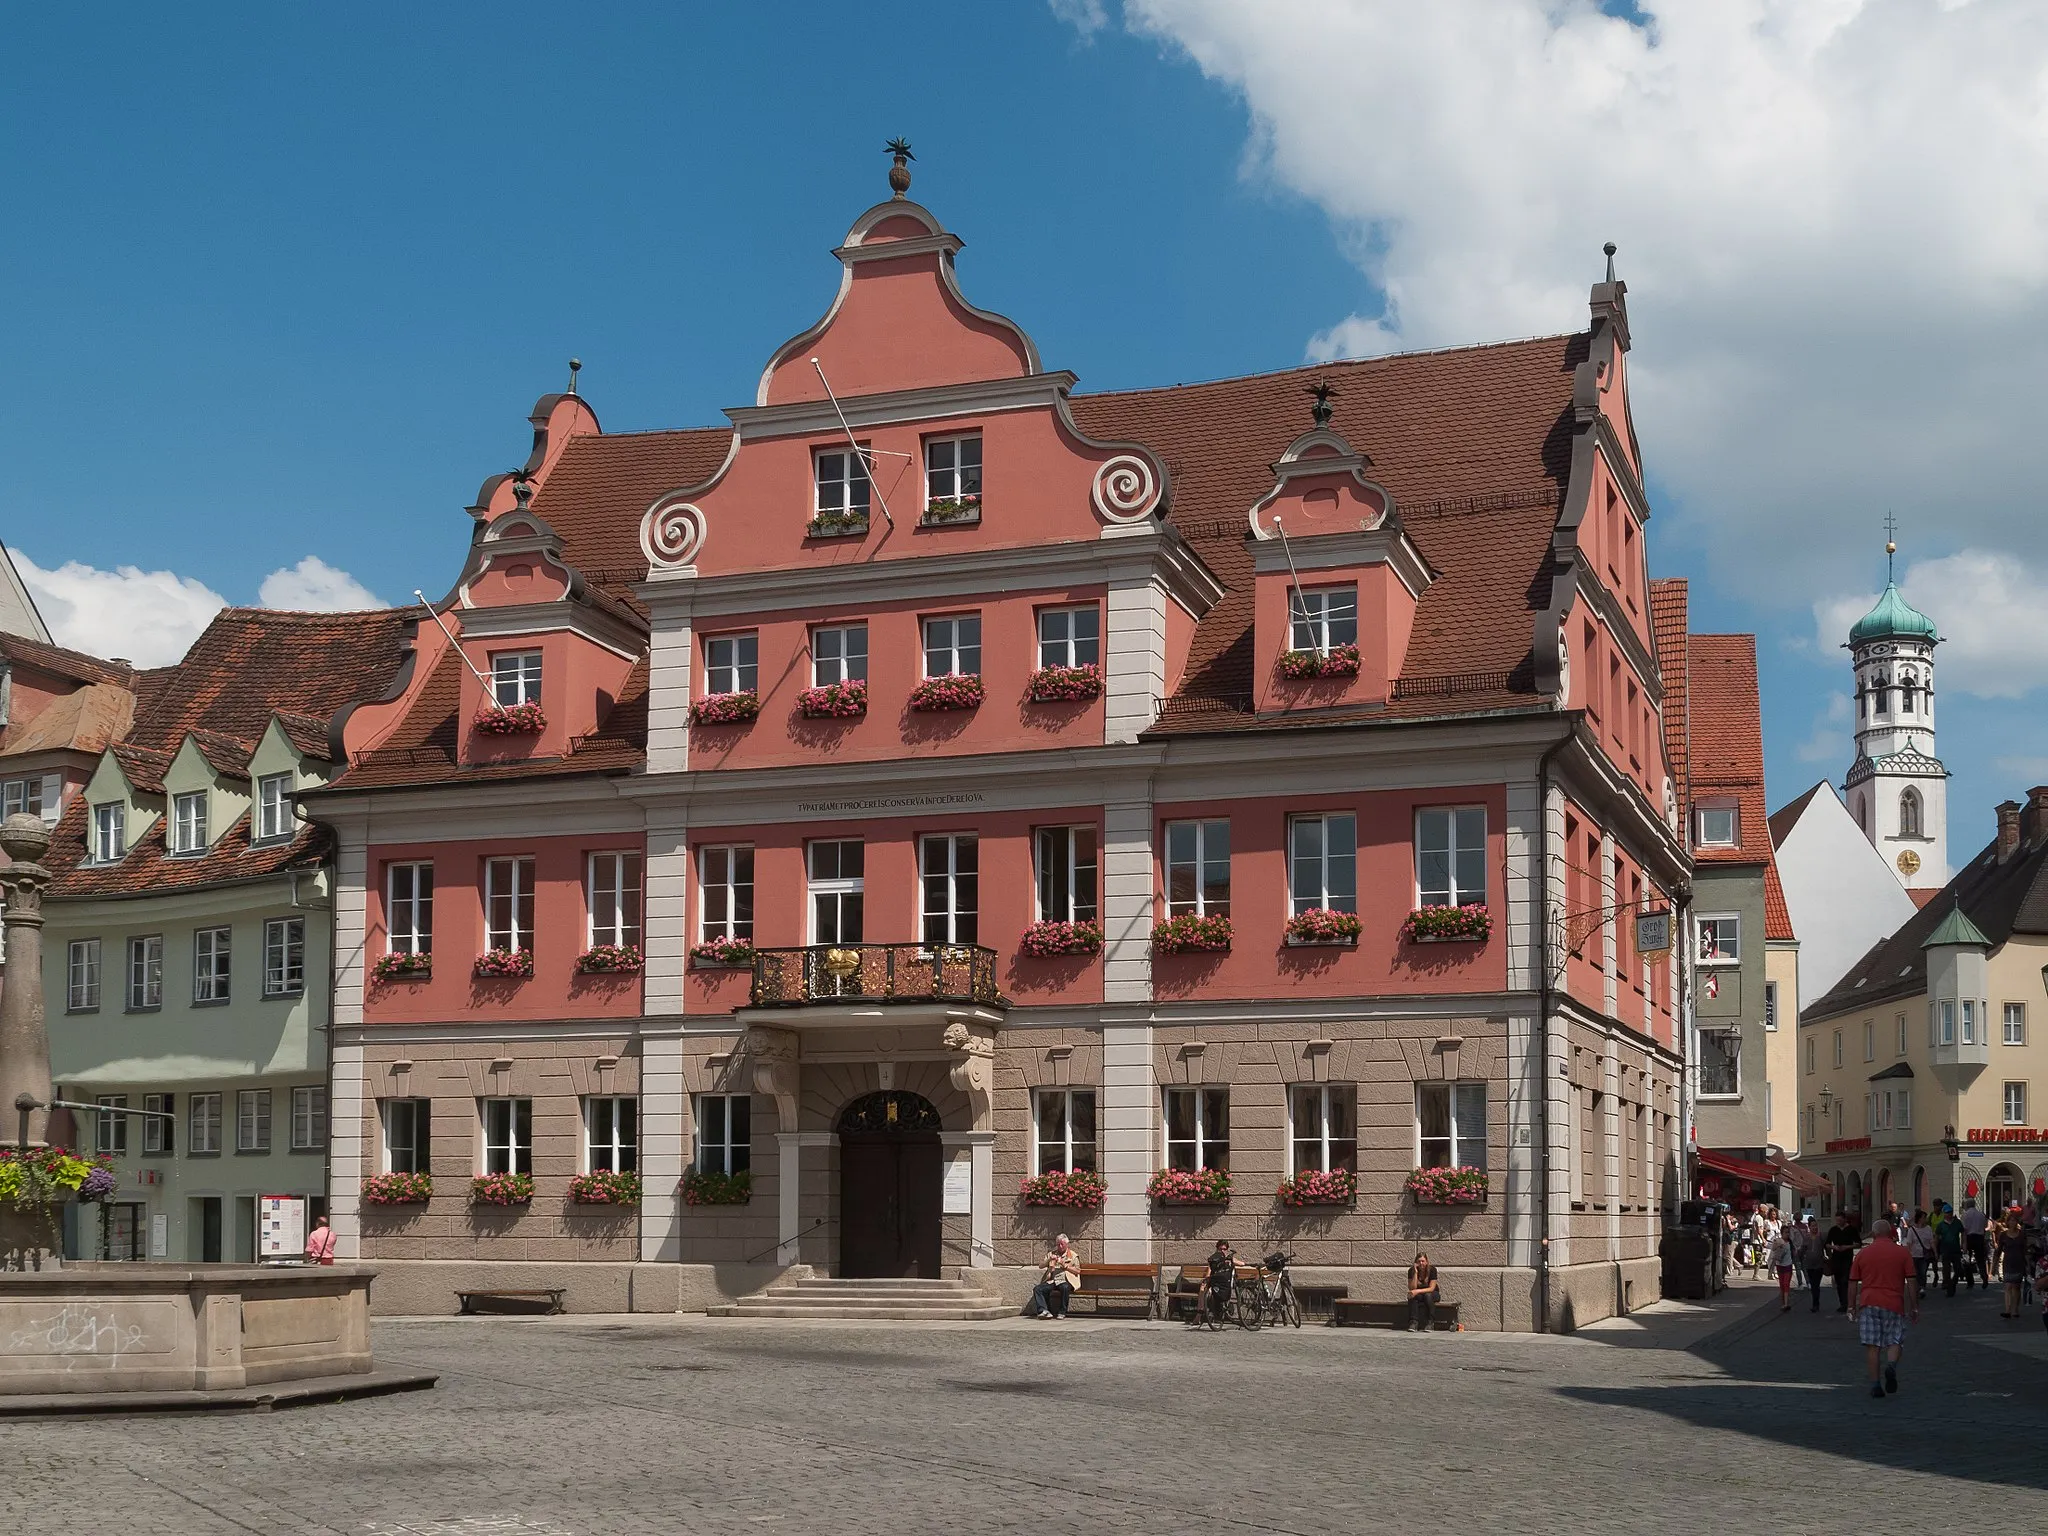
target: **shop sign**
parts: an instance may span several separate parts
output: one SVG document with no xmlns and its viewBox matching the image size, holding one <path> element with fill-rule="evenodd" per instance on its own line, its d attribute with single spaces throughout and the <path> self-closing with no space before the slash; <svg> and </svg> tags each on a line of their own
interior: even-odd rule
<svg viewBox="0 0 2048 1536">
<path fill-rule="evenodd" d="M 1635 922 L 1636 952 L 1640 955 L 1653 955 L 1667 953 L 1671 947 L 1671 912 L 1667 909 L 1637 914 Z"/>
<path fill-rule="evenodd" d="M 1872 1141 L 1869 1136 L 1831 1140 L 1825 1143 L 1824 1150 L 1828 1154 L 1852 1152 L 1866 1150 L 1871 1147 Z"/>
<path fill-rule="evenodd" d="M 2048 1143 L 2048 1128 L 2008 1127 L 1970 1129 L 1966 1138 L 1970 1142 L 1993 1144 L 2031 1144 Z"/>
</svg>

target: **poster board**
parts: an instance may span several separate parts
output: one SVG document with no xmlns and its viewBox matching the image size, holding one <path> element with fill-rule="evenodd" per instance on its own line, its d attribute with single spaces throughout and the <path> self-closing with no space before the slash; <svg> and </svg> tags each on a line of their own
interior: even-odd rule
<svg viewBox="0 0 2048 1536">
<path fill-rule="evenodd" d="M 149 1237 L 148 1242 L 149 1256 L 153 1261 L 168 1258 L 168 1216 L 164 1214 L 152 1214 L 149 1219 Z"/>
<path fill-rule="evenodd" d="M 942 1215 L 966 1215 L 972 1213 L 972 1157 L 959 1157 L 947 1162 L 944 1174 Z"/>
<path fill-rule="evenodd" d="M 307 1198 L 303 1196 L 265 1195 L 258 1198 L 258 1240 L 257 1257 L 259 1262 L 304 1261 L 307 1235 Z"/>
</svg>

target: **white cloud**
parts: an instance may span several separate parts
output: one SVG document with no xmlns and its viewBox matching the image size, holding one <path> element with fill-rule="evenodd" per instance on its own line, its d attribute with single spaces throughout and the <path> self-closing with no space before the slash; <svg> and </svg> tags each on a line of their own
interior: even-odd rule
<svg viewBox="0 0 2048 1536">
<path fill-rule="evenodd" d="M 346 572 L 329 565 L 317 556 L 307 555 L 294 566 L 273 571 L 261 583 L 258 602 L 265 608 L 317 612 L 351 611 L 381 608 L 387 605 Z"/>
<path fill-rule="evenodd" d="M 179 660 L 215 613 L 226 605 L 225 599 L 204 584 L 166 570 L 146 571 L 129 564 L 105 571 L 74 560 L 48 571 L 38 566 L 17 548 L 13 551 L 15 563 L 57 643 L 103 657 L 125 657 L 139 666 L 162 666 Z"/>
<path fill-rule="evenodd" d="M 1830 694 L 1826 705 L 1814 721 L 1807 739 L 1795 748 L 1795 755 L 1799 761 L 1833 766 L 1846 765 L 1852 758 L 1849 702 L 1847 696 L 1838 692 Z"/>
<path fill-rule="evenodd" d="M 1943 641 L 1935 652 L 1936 688 L 1996 699 L 2017 699 L 2048 682 L 2048 605 L 2042 598 L 2048 578 L 2018 557 L 2001 551 L 1969 548 L 1948 556 L 1912 563 L 1898 581 L 1908 602 L 1932 618 Z M 1817 638 L 1824 652 L 1844 643 L 1849 627 L 1877 601 L 1875 593 L 1825 598 L 1813 604 Z"/>
<path fill-rule="evenodd" d="M 1674 500 L 1680 536 L 1703 550 L 1718 584 L 1769 604 L 1805 603 L 1876 543 L 1883 508 L 1908 509 L 1907 547 L 1941 538 L 2048 560 L 2048 535 L 2033 506 L 2040 471 L 2034 402 L 2048 358 L 2048 7 L 2031 0 L 1936 5 L 1895 0 L 1638 0 L 1639 25 L 1586 0 L 1262 0 L 1125 0 L 1124 24 L 1175 48 L 1246 101 L 1253 123 L 1248 169 L 1320 204 L 1386 303 L 1383 313 L 1337 314 L 1305 347 L 1312 358 L 1579 329 L 1607 238 L 1631 287 L 1633 395 L 1654 481 Z"/>
<path fill-rule="evenodd" d="M 1057 20 L 1073 26 L 1085 40 L 1090 40 L 1108 25 L 1108 17 L 1103 0 L 1047 0 L 1048 5 Z"/>
</svg>

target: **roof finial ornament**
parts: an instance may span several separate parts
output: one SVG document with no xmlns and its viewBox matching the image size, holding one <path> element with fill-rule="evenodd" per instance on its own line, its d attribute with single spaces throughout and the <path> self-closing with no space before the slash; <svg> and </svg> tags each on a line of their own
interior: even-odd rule
<svg viewBox="0 0 2048 1536">
<path fill-rule="evenodd" d="M 907 138 L 899 136 L 889 140 L 885 146 L 885 151 L 895 158 L 888 177 L 894 200 L 906 200 L 911 181 L 911 175 L 907 163 L 915 158 Z"/>
<path fill-rule="evenodd" d="M 1334 407 L 1329 403 L 1340 394 L 1327 380 L 1320 379 L 1304 391 L 1313 398 L 1311 412 L 1315 425 L 1319 428 L 1327 426 L 1332 418 Z"/>
<path fill-rule="evenodd" d="M 527 509 L 533 495 L 533 488 L 527 473 L 523 470 L 513 472 L 514 494 L 517 510 L 523 511 Z"/>
<path fill-rule="evenodd" d="M 1894 559 L 1897 551 L 1896 536 L 1898 526 L 1896 516 L 1888 511 L 1885 518 L 1887 565 L 1887 575 L 1888 585 L 1894 582 Z"/>
<path fill-rule="evenodd" d="M 1605 281 L 1610 284 L 1616 282 L 1616 273 L 1614 261 L 1618 246 L 1612 241 L 1607 241 L 1602 248 L 1606 258 L 1606 266 Z"/>
<path fill-rule="evenodd" d="M 567 391 L 569 395 L 574 396 L 578 394 L 577 383 L 577 377 L 582 366 L 580 358 L 572 357 L 569 361 L 570 376 Z"/>
</svg>

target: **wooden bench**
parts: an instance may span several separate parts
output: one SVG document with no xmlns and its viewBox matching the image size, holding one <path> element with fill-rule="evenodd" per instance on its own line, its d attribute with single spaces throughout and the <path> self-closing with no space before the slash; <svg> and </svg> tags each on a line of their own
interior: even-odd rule
<svg viewBox="0 0 2048 1536">
<path fill-rule="evenodd" d="M 1208 1266 L 1204 1263 L 1181 1266 L 1176 1281 L 1165 1296 L 1166 1316 L 1184 1319 L 1191 1316 L 1201 1287 L 1208 1277 Z M 1255 1279 L 1262 1272 L 1259 1266 L 1238 1265 L 1235 1276 L 1241 1281 Z"/>
<path fill-rule="evenodd" d="M 1305 1319 L 1330 1320 L 1333 1316 L 1333 1304 L 1348 1297 L 1348 1287 L 1343 1285 L 1295 1284 L 1294 1289 Z"/>
<path fill-rule="evenodd" d="M 1084 1264 L 1079 1266 L 1079 1281 L 1070 1291 L 1070 1301 L 1085 1297 L 1090 1298 L 1098 1315 L 1104 1300 L 1144 1303 L 1146 1318 L 1151 1319 L 1160 1316 L 1161 1302 L 1157 1267 L 1149 1264 Z"/>
<path fill-rule="evenodd" d="M 519 1315 L 558 1315 L 564 1312 L 563 1299 L 566 1292 L 562 1287 L 525 1290 L 458 1290 L 459 1315 L 469 1316 L 487 1312 L 508 1313 Z"/>
<path fill-rule="evenodd" d="M 1332 1303 L 1332 1322 L 1334 1326 L 1382 1327 L 1398 1330 L 1409 1328 L 1409 1304 L 1404 1301 L 1358 1301 L 1339 1299 Z M 1433 1308 L 1432 1327 L 1439 1331 L 1455 1331 L 1458 1325 L 1459 1303 L 1440 1300 Z"/>
</svg>

